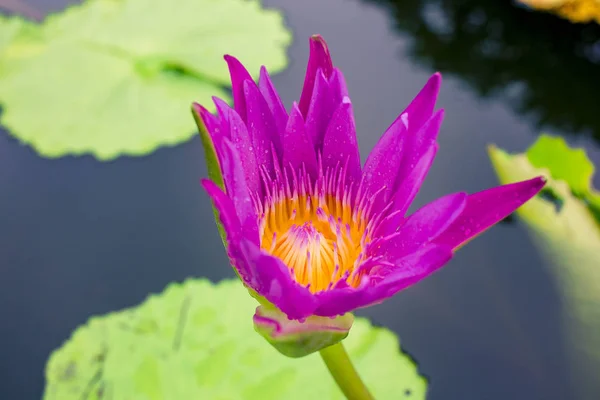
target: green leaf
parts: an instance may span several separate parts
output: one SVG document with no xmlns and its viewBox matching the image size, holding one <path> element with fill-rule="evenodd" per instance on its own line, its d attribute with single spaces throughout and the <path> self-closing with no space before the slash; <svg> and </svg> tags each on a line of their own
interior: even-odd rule
<svg viewBox="0 0 600 400">
<path fill-rule="evenodd" d="M 33 25 L 33 24 L 19 17 L 14 17 L 10 18 L 0 14 L 0 55 L 3 55 L 6 48 L 12 43 L 19 38 L 21 34 Z"/>
<path fill-rule="evenodd" d="M 525 154 L 512 155 L 492 146 L 489 151 L 493 166 L 503 184 L 545 175 L 548 179 L 546 187 L 541 193 L 517 210 L 517 214 L 522 218 L 530 229 L 535 243 L 551 267 L 551 272 L 563 301 L 562 328 L 567 339 L 567 351 L 575 389 L 579 392 L 574 398 L 596 398 L 599 386 L 597 378 L 600 373 L 600 228 L 588 203 L 576 196 L 574 192 L 581 189 L 584 182 L 589 190 L 594 191 L 589 185 L 590 168 L 586 164 L 587 158 L 555 141 L 543 137 Z M 542 154 L 544 147 L 548 149 L 548 154 Z M 539 167 L 534 166 L 531 156 Z M 560 176 L 569 181 L 556 179 Z M 575 187 L 568 186 L 571 182 Z"/>
<path fill-rule="evenodd" d="M 109 160 L 122 155 L 145 155 L 162 146 L 179 144 L 192 137 L 196 130 L 189 116 L 190 103 L 196 101 L 212 109 L 212 95 L 228 99 L 224 86 L 229 84 L 227 67 L 221 56 L 228 52 L 239 58 L 256 76 L 262 63 L 274 71 L 282 70 L 286 63 L 285 49 L 291 38 L 278 11 L 262 10 L 258 1 L 238 0 L 180 0 L 176 6 L 161 0 L 89 0 L 82 4 L 50 17 L 40 26 L 29 24 L 36 29 L 26 38 L 12 39 L 8 25 L 15 25 L 15 19 L 0 19 L 0 25 L 7 33 L 6 41 L 0 28 L 0 52 L 4 43 L 8 43 L 0 60 L 0 101 L 4 109 L 0 122 L 18 139 L 32 146 L 41 154 L 48 157 L 58 157 L 70 154 L 92 154 L 100 160 Z"/>
<path fill-rule="evenodd" d="M 527 150 L 527 157 L 533 166 L 540 168 L 547 168 L 554 179 L 565 181 L 576 195 L 583 198 L 593 206 L 600 210 L 600 192 L 596 191 L 592 186 L 592 179 L 595 171 L 595 167 L 587 156 L 584 150 L 580 148 L 571 149 L 562 137 L 557 137 L 546 135 L 541 135 L 534 145 Z"/>
<path fill-rule="evenodd" d="M 44 396 L 46 400 L 95 399 L 108 398 L 133 400 L 152 399 L 255 399 L 259 400 L 298 399 L 344 399 L 343 395 L 334 383 L 319 356 L 315 354 L 299 359 L 291 359 L 280 354 L 253 329 L 252 317 L 256 304 L 238 281 L 224 281 L 215 285 L 203 280 L 189 280 L 182 284 L 172 284 L 161 294 L 151 296 L 138 307 L 92 319 L 85 325 L 77 329 L 69 341 L 51 355 L 46 368 L 46 386 Z M 378 399 L 425 399 L 426 380 L 417 373 L 416 366 L 409 357 L 399 352 L 398 339 L 389 330 L 374 327 L 365 319 L 358 318 L 344 343 L 359 372 Z"/>
</svg>

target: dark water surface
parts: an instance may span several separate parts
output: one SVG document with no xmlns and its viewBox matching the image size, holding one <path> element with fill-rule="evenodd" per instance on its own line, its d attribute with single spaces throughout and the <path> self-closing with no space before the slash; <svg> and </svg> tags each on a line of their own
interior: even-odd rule
<svg viewBox="0 0 600 400">
<path fill-rule="evenodd" d="M 499 2 L 357 1 L 345 0 L 265 0 L 268 5 L 282 9 L 296 38 L 289 49 L 289 69 L 273 78 L 288 107 L 300 92 L 311 33 L 321 33 L 328 41 L 336 64 L 344 71 L 353 101 L 363 159 L 382 133 L 437 68 L 446 74 L 439 103 L 446 111 L 438 157 L 416 201 L 417 206 L 453 191 L 478 191 L 498 184 L 484 149 L 491 142 L 515 152 L 527 147 L 541 130 L 563 135 L 572 143 L 586 147 L 598 166 L 600 162 L 600 146 L 592 137 L 600 137 L 600 124 L 596 109 L 600 70 L 590 48 L 598 29 L 576 30 L 551 17 L 535 15 Z M 47 160 L 0 132 L 0 332 L 0 400 L 39 399 L 43 389 L 43 369 L 47 356 L 91 315 L 135 305 L 149 293 L 161 291 L 168 282 L 203 275 L 213 280 L 233 276 L 214 225 L 210 204 L 197 182 L 206 173 L 200 139 L 141 158 L 125 158 L 102 164 L 89 157 Z M 561 305 L 554 284 L 522 225 L 515 223 L 497 226 L 461 250 L 447 268 L 383 304 L 360 312 L 399 333 L 403 348 L 417 359 L 421 372 L 430 378 L 430 400 L 572 399 L 560 322 Z M 59 0 L 30 1 L 44 11 L 61 9 L 67 2 Z M 548 38 L 552 29 L 564 29 L 570 45 Z M 521 36 L 506 33 L 516 28 Z"/>
</svg>

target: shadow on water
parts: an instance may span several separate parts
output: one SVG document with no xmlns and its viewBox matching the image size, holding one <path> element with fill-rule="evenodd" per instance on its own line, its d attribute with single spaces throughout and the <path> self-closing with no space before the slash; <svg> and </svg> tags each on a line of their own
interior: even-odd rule
<svg viewBox="0 0 600 400">
<path fill-rule="evenodd" d="M 600 70 L 600 24 L 574 24 L 550 14 L 536 12 L 511 4 L 507 1 L 450 0 L 367 0 L 365 1 L 388 5 L 395 19 L 398 31 L 411 35 L 412 42 L 408 52 L 417 61 L 431 68 L 459 77 L 481 97 L 501 97 L 518 113 L 533 118 L 538 129 L 551 128 L 575 134 L 587 133 L 600 143 L 600 121 L 595 100 L 600 92 L 600 81 L 597 77 Z"/>
</svg>

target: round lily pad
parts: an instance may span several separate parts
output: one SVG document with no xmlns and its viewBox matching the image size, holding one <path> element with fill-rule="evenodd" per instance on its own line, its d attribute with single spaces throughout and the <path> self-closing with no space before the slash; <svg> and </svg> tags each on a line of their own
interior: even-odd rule
<svg viewBox="0 0 600 400">
<path fill-rule="evenodd" d="M 252 317 L 256 304 L 238 281 L 224 281 L 216 285 L 204 280 L 189 280 L 182 284 L 171 284 L 163 293 L 151 296 L 142 304 L 134 308 L 94 318 L 76 330 L 68 341 L 51 355 L 46 368 L 45 400 L 96 399 L 243 399 L 247 400 L 306 399 L 344 399 L 343 394 L 335 384 L 317 353 L 297 360 L 283 356 L 254 331 Z M 389 330 L 372 326 L 366 319 L 358 318 L 344 343 L 357 369 L 377 399 L 425 399 L 426 382 L 411 359 L 400 351 L 398 340 Z"/>
<path fill-rule="evenodd" d="M 69 155 L 91 154 L 101 160 L 110 160 L 122 155 L 145 155 L 162 146 L 179 144 L 191 138 L 196 132 L 190 113 L 190 106 L 193 101 L 208 105 L 212 104 L 211 95 L 227 99 L 228 71 L 222 57 L 226 53 L 234 54 L 256 74 L 263 63 L 274 72 L 286 66 L 285 50 L 291 39 L 279 12 L 261 8 L 260 2 L 243 0 L 180 0 L 176 5 L 162 0 L 88 0 L 83 3 L 51 16 L 39 25 L 12 18 L 0 18 L 0 101 L 3 111 L 0 121 L 17 139 L 32 146 L 43 156 L 54 157 Z"/>
</svg>

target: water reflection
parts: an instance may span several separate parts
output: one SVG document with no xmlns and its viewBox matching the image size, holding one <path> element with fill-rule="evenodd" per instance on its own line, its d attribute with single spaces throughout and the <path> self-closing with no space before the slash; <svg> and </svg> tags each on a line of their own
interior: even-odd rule
<svg viewBox="0 0 600 400">
<path fill-rule="evenodd" d="M 600 26 L 596 24 L 574 24 L 549 14 L 534 12 L 507 2 L 472 0 L 365 0 L 388 5 L 396 21 L 396 28 L 403 33 L 409 33 L 412 41 L 409 52 L 412 57 L 434 69 L 460 77 L 483 98 L 498 96 L 505 99 L 516 112 L 532 118 L 539 129 L 552 128 L 576 134 L 589 133 L 600 143 L 600 121 L 595 100 L 600 92 L 600 80 L 596 78 L 600 72 Z"/>
</svg>

